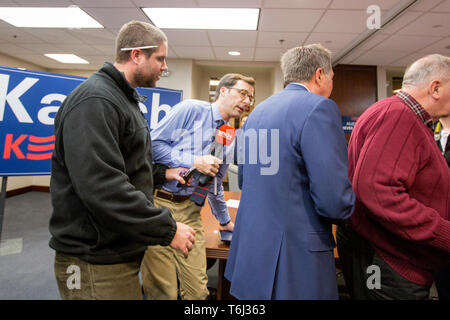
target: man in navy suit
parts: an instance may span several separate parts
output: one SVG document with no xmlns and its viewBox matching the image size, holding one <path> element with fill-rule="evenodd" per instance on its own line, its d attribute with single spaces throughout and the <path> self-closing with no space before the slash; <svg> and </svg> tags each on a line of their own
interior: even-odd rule
<svg viewBox="0 0 450 320">
<path fill-rule="evenodd" d="M 330 52 L 319 44 L 289 49 L 280 60 L 285 83 L 285 90 L 271 96 L 255 108 L 244 125 L 244 162 L 240 167 L 243 178 L 242 194 L 237 216 L 225 274 L 226 278 L 231 281 L 230 293 L 238 299 L 338 299 L 338 294 L 333 250 L 335 244 L 332 232 L 332 223 L 339 223 L 352 215 L 355 198 L 348 176 L 348 160 L 345 136 L 341 124 L 341 116 L 337 105 L 329 99 L 333 86 L 333 74 Z M 279 163 L 267 163 L 268 150 Z"/>
</svg>

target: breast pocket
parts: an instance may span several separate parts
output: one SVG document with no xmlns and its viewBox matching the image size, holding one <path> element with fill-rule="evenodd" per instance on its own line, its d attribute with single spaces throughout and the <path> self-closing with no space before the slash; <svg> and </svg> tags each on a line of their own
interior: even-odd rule
<svg viewBox="0 0 450 320">
<path fill-rule="evenodd" d="M 334 239 L 331 233 L 326 231 L 324 232 L 312 232 L 308 233 L 308 248 L 310 252 L 316 252 L 329 251 L 333 250 L 336 246 Z"/>
</svg>

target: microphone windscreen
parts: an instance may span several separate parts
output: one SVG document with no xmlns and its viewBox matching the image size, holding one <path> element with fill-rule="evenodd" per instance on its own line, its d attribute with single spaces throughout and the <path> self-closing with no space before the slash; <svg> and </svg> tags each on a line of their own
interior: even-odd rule
<svg viewBox="0 0 450 320">
<path fill-rule="evenodd" d="M 228 125 L 224 124 L 218 130 L 216 136 L 216 140 L 215 140 L 218 144 L 225 145 L 230 145 L 232 142 L 235 136 L 235 129 L 232 127 Z"/>
</svg>

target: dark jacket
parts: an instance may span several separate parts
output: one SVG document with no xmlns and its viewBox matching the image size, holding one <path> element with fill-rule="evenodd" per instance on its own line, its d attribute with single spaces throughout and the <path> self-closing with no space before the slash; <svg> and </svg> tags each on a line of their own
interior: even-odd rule
<svg viewBox="0 0 450 320">
<path fill-rule="evenodd" d="M 50 187 L 53 210 L 49 226 L 52 237 L 49 244 L 56 251 L 75 256 L 90 263 L 101 264 L 121 263 L 141 257 L 148 245 L 169 245 L 176 232 L 176 224 L 168 208 L 155 208 L 153 204 L 153 191 L 152 148 L 148 125 L 138 106 L 139 96 L 126 80 L 124 76 L 110 63 L 105 63 L 103 67 L 78 87 L 65 99 L 55 118 L 55 147 L 52 159 L 52 173 Z M 162 179 L 164 170 L 160 170 Z"/>
</svg>

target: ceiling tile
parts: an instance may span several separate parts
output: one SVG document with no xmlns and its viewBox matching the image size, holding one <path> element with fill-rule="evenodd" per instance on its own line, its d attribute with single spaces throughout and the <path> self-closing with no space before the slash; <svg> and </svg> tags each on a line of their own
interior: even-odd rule
<svg viewBox="0 0 450 320">
<path fill-rule="evenodd" d="M 233 60 L 238 61 L 240 60 L 249 61 L 253 59 L 254 48 L 243 47 L 213 47 L 214 52 L 217 59 L 222 60 Z M 241 54 L 238 56 L 232 56 L 227 53 L 230 51 L 239 51 Z"/>
<path fill-rule="evenodd" d="M 406 52 L 402 52 L 382 51 L 378 51 L 370 50 L 365 53 L 353 61 L 352 64 L 369 65 L 388 65 L 392 62 L 401 58 L 409 54 Z"/>
<path fill-rule="evenodd" d="M 387 25 L 383 27 L 383 28 L 379 30 L 379 33 L 384 34 L 394 34 L 396 33 L 402 28 L 414 21 L 418 19 L 418 17 L 424 14 L 423 12 L 413 11 L 408 11 L 406 12 L 405 12 Z"/>
<path fill-rule="evenodd" d="M 359 49 L 363 51 L 366 51 L 370 49 L 371 49 L 377 45 L 382 42 L 389 37 L 389 35 L 379 34 L 377 33 L 358 46 L 358 50 Z"/>
<path fill-rule="evenodd" d="M 73 29 L 65 31 L 73 36 L 81 40 L 83 43 L 95 45 L 103 45 L 114 44 L 116 36 L 114 33 L 107 29 Z"/>
<path fill-rule="evenodd" d="M 319 43 L 331 50 L 336 49 L 340 49 L 348 45 L 351 41 L 355 39 L 356 35 L 355 34 L 339 33 L 311 33 L 307 40 L 305 44 Z"/>
<path fill-rule="evenodd" d="M 413 53 L 415 54 L 407 55 L 390 63 L 391 66 L 406 67 L 415 61 L 423 57 L 424 55 L 425 54 L 417 53 Z"/>
<path fill-rule="evenodd" d="M 210 44 L 208 37 L 207 30 L 175 30 L 163 29 L 164 32 L 168 38 L 169 42 L 169 46 L 209 46 Z"/>
<path fill-rule="evenodd" d="M 445 1 L 439 5 L 435 7 L 430 11 L 434 12 L 446 12 L 450 13 L 450 0 L 447 0 Z"/>
<path fill-rule="evenodd" d="M 423 53 L 428 54 L 436 53 L 448 56 L 450 56 L 450 37 L 446 37 L 427 46 L 420 50 L 419 52 Z"/>
<path fill-rule="evenodd" d="M 22 28 L 16 28 L 12 26 L 8 25 L 9 26 L 3 26 L 0 30 L 0 41 L 4 41 L 18 44 L 21 43 L 41 43 L 42 41 L 43 40 L 30 34 L 25 31 L 28 29 Z"/>
<path fill-rule="evenodd" d="M 338 10 L 327 10 L 314 30 L 314 32 L 347 33 L 359 33 L 363 32 L 367 30 L 366 22 L 367 18 L 366 11 L 362 11 Z"/>
<path fill-rule="evenodd" d="M 293 8 L 316 9 L 326 9 L 331 2 L 333 0 L 304 0 L 300 1 L 296 0 L 265 0 L 263 8 Z"/>
<path fill-rule="evenodd" d="M 286 48 L 256 48 L 255 52 L 254 61 L 268 61 L 279 62 L 281 57 L 288 49 Z"/>
<path fill-rule="evenodd" d="M 130 0 L 113 0 L 115 1 L 107 0 L 72 0 L 72 2 L 80 7 L 135 7 L 134 3 Z"/>
<path fill-rule="evenodd" d="M 412 35 L 435 36 L 448 36 L 450 32 L 450 13 L 426 13 L 399 31 L 398 33 L 402 35 Z M 435 27 L 439 25 L 441 27 Z"/>
<path fill-rule="evenodd" d="M 214 54 L 211 48 L 212 47 L 197 47 L 177 46 L 172 46 L 172 50 L 176 53 L 177 56 L 181 58 L 192 59 L 196 59 L 215 60 Z"/>
<path fill-rule="evenodd" d="M 61 29 L 39 28 L 26 28 L 25 31 L 29 34 L 33 36 L 42 40 L 43 42 L 56 44 L 61 43 L 68 44 L 68 43 L 76 45 L 84 43 L 82 41 L 75 37 L 70 34 L 67 29 Z"/>
<path fill-rule="evenodd" d="M 363 50 L 358 47 L 350 52 L 343 58 L 339 61 L 339 64 L 342 64 L 349 63 L 355 60 L 360 56 L 366 52 L 368 50 Z M 334 57 L 338 56 L 340 52 L 338 52 L 332 56 L 333 63 L 334 65 L 335 61 L 333 58 Z"/>
<path fill-rule="evenodd" d="M 2 45 L 0 47 L 0 52 L 8 55 L 15 56 L 16 54 L 24 51 L 24 48 L 15 44 L 7 43 L 2 43 Z"/>
<path fill-rule="evenodd" d="M 13 7 L 18 6 L 17 3 L 12 0 L 4 0 L 0 1 L 0 6 L 7 7 Z"/>
<path fill-rule="evenodd" d="M 256 42 L 257 31 L 227 31 L 209 30 L 208 32 L 211 42 L 213 46 L 231 46 L 240 47 L 238 46 L 245 47 L 254 47 Z"/>
<path fill-rule="evenodd" d="M 55 44 L 55 47 L 62 50 L 66 53 L 71 53 L 77 55 L 100 55 L 104 53 L 102 52 L 95 47 L 93 46 L 82 44 L 78 44 L 75 46 L 68 44 L 58 43 L 60 44 Z M 114 52 L 112 51 L 111 50 L 110 54 Z"/>
<path fill-rule="evenodd" d="M 439 4 L 443 0 L 420 0 L 414 4 L 410 7 L 410 10 L 416 11 L 420 11 L 424 12 L 429 10 L 433 8 Z"/>
<path fill-rule="evenodd" d="M 335 0 L 331 3 L 330 8 L 333 9 L 359 9 L 366 10 L 369 6 L 374 5 L 375 5 L 379 6 L 381 10 L 388 10 L 395 6 L 400 1 L 396 0 L 360 0 L 356 1 L 342 0 Z"/>
<path fill-rule="evenodd" d="M 143 11 L 137 8 L 85 8 L 84 10 L 89 14 L 96 20 L 106 28 L 119 28 L 126 23 L 132 20 L 138 20 L 147 22 L 151 22 L 147 17 L 143 12 Z"/>
<path fill-rule="evenodd" d="M 115 53 L 115 44 L 113 43 L 109 44 L 97 45 L 95 47 L 97 50 L 105 55 L 111 55 Z"/>
<path fill-rule="evenodd" d="M 260 0 L 229 0 L 225 1 L 209 0 L 197 0 L 199 7 L 210 8 L 218 7 L 223 8 L 261 8 L 261 5 L 262 1 Z"/>
<path fill-rule="evenodd" d="M 38 0 L 40 1 L 32 0 L 14 0 L 19 6 L 38 7 L 67 7 L 74 4 L 73 3 L 73 2 L 69 0 Z"/>
<path fill-rule="evenodd" d="M 258 30 L 261 31 L 283 31 L 306 32 L 310 32 L 319 19 L 323 15 L 323 10 L 312 10 L 290 9 L 263 9 L 261 12 Z"/>
<path fill-rule="evenodd" d="M 256 47 L 260 47 L 283 48 L 290 48 L 294 47 L 301 46 L 306 39 L 309 33 L 296 33 L 290 32 L 292 33 L 284 32 L 258 32 Z M 280 40 L 285 40 L 281 42 Z"/>
<path fill-rule="evenodd" d="M 68 52 L 64 49 L 58 48 L 55 44 L 41 43 L 23 43 L 19 44 L 19 46 L 25 48 L 24 53 L 28 54 L 29 53 L 41 54 L 48 53 L 66 53 Z"/>
<path fill-rule="evenodd" d="M 423 48 L 432 43 L 437 41 L 439 38 L 434 37 L 414 36 L 398 35 L 394 35 L 385 40 L 372 49 L 377 51 L 408 52 L 414 52 Z"/>
<path fill-rule="evenodd" d="M 175 8 L 179 8 L 198 7 L 198 6 L 195 0 L 133 0 L 137 7 L 146 8 L 154 8 L 165 7 L 170 8 L 174 7 Z"/>
</svg>

